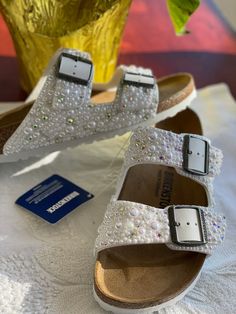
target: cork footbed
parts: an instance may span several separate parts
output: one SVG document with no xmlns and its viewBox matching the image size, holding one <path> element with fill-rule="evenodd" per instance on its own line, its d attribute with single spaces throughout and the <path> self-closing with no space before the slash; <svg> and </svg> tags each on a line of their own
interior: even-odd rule
<svg viewBox="0 0 236 314">
<path fill-rule="evenodd" d="M 132 309 L 149 307 L 164 303 L 174 298 L 189 287 L 199 273 L 205 260 L 205 254 L 189 252 L 179 252 L 168 249 L 165 244 L 149 244 L 145 245 L 137 245 L 112 248 L 101 251 L 98 255 L 95 268 L 95 290 L 100 299 L 109 304 L 119 307 Z M 118 199 L 132 201 L 162 208 L 172 204 L 192 204 L 204 206 L 208 206 L 207 196 L 204 187 L 189 178 L 178 175 L 174 168 L 160 165 L 143 164 L 131 167 L 128 172 L 120 194 Z M 188 109 L 174 117 L 167 120 L 157 125 L 178 132 L 188 132 L 201 134 L 201 127 L 198 119 L 192 111 Z M 191 130 L 188 125 L 192 125 Z"/>
<path fill-rule="evenodd" d="M 160 102 L 158 108 L 158 112 L 163 111 L 179 103 L 189 95 L 194 89 L 194 81 L 191 75 L 187 73 L 181 73 L 175 75 L 163 78 L 160 80 L 158 82 L 160 94 Z M 31 108 L 32 107 L 32 103 L 23 104 L 23 105 L 0 116 L 0 153 L 2 153 L 3 147 L 6 142 L 11 136 L 24 119 Z M 92 101 L 97 104 L 102 103 L 113 101 L 115 96 L 115 92 L 102 92 L 92 97 Z"/>
<path fill-rule="evenodd" d="M 160 112 L 168 109 L 184 100 L 188 96 L 192 93 L 195 87 L 193 78 L 191 74 L 187 73 L 177 73 L 179 74 L 170 75 L 162 78 L 157 81 L 158 86 L 159 90 L 159 99 L 158 112 Z M 108 92 L 103 92 L 93 97 L 93 101 L 100 103 L 104 102 L 104 97 L 107 103 L 114 100 L 116 92 L 114 91 L 110 91 Z"/>
</svg>

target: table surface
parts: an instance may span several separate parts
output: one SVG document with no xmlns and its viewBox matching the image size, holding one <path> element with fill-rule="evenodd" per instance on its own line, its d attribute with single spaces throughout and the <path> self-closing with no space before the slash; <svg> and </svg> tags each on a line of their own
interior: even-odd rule
<svg viewBox="0 0 236 314">
<path fill-rule="evenodd" d="M 128 64 L 135 64 L 152 68 L 157 77 L 176 72 L 189 72 L 193 74 L 195 78 L 197 87 L 202 87 L 211 84 L 222 82 L 228 83 L 232 93 L 236 98 L 236 35 L 211 0 L 207 0 L 203 2 L 198 10 L 192 17 L 188 25 L 192 34 L 181 37 L 177 37 L 174 33 L 164 1 L 148 0 L 133 0 L 120 48 L 119 63 Z M 26 95 L 20 87 L 19 80 L 19 74 L 13 45 L 7 28 L 3 20 L 0 15 L 0 59 L 0 101 L 11 101 L 24 100 Z"/>
</svg>

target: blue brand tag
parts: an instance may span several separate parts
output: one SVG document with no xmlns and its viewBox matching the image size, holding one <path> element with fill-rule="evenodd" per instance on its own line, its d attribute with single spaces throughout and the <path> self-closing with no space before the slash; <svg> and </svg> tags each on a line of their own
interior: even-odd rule
<svg viewBox="0 0 236 314">
<path fill-rule="evenodd" d="M 57 222 L 66 215 L 82 204 L 94 197 L 92 194 L 84 190 L 78 186 L 58 175 L 53 175 L 42 182 L 24 194 L 16 200 L 16 204 L 17 204 L 29 210 L 52 224 Z"/>
</svg>

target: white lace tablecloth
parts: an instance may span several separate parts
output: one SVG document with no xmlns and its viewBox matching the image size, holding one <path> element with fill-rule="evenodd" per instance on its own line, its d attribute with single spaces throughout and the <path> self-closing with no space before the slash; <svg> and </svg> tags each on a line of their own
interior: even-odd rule
<svg viewBox="0 0 236 314">
<path fill-rule="evenodd" d="M 74 149 L 52 154 L 42 159 L 36 158 L 11 164 L 0 164 L 0 313 L 9 314 L 21 313 L 38 314 L 46 313 L 51 314 L 85 314 L 106 313 L 94 302 L 92 294 L 93 272 L 94 259 L 93 254 L 93 245 L 96 235 L 97 228 L 101 221 L 108 202 L 114 190 L 117 175 L 121 166 L 124 150 L 127 145 L 129 135 L 89 145 L 83 145 Z M 236 185 L 236 104 L 225 85 L 221 84 L 202 89 L 199 93 L 199 97 L 192 106 L 201 116 L 205 135 L 211 138 L 215 146 L 220 147 L 224 152 L 224 161 L 222 175 L 215 180 L 217 205 L 227 215 L 228 229 L 225 242 L 205 264 L 201 277 L 195 288 L 177 305 L 161 311 L 161 313 L 178 313 L 231 314 L 236 313 Z M 50 225 L 15 205 L 14 201 L 23 193 L 52 174 L 59 174 L 95 194 L 95 198 L 79 208 L 56 225 Z"/>
</svg>

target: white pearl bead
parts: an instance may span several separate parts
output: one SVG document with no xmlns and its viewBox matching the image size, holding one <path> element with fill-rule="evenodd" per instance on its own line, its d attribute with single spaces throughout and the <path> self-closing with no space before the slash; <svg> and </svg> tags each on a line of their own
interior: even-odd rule
<svg viewBox="0 0 236 314">
<path fill-rule="evenodd" d="M 153 145 L 151 145 L 148 150 L 148 151 L 152 153 L 156 151 L 156 147 Z"/>
<path fill-rule="evenodd" d="M 142 227 L 138 229 L 139 233 L 143 235 L 147 232 L 146 231 L 145 228 Z"/>
<path fill-rule="evenodd" d="M 159 225 L 158 224 L 157 222 L 153 222 L 151 223 L 151 227 L 153 230 L 157 230 Z"/>
<path fill-rule="evenodd" d="M 129 231 L 133 229 L 134 229 L 134 223 L 130 221 L 128 221 L 125 225 L 125 229 Z"/>
<path fill-rule="evenodd" d="M 31 133 L 33 130 L 34 129 L 28 127 L 24 129 L 24 133 L 27 134 Z"/>
<path fill-rule="evenodd" d="M 96 126 L 96 122 L 95 121 L 91 121 L 90 123 L 89 121 L 88 127 L 91 128 L 95 128 Z"/>
<path fill-rule="evenodd" d="M 138 209 L 134 208 L 133 207 L 130 211 L 130 215 L 136 217 L 140 214 L 139 213 Z"/>
</svg>

